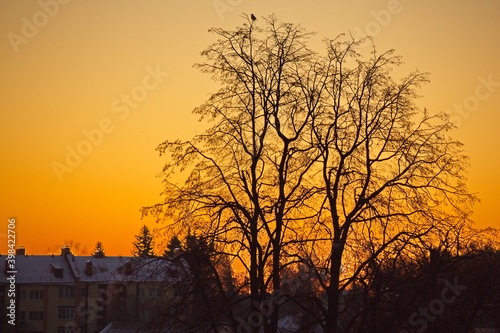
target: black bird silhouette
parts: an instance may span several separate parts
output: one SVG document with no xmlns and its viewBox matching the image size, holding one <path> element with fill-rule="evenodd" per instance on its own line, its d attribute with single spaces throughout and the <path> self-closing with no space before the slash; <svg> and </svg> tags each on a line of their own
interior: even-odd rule
<svg viewBox="0 0 500 333">
<path fill-rule="evenodd" d="M 254 15 L 255 14 L 251 14 L 251 18 L 253 22 L 254 21 L 257 19 Z"/>
</svg>

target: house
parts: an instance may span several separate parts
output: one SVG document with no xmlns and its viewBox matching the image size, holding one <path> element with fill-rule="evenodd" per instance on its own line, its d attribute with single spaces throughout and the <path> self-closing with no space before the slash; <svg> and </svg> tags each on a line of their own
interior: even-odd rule
<svg viewBox="0 0 500 333">
<path fill-rule="evenodd" d="M 152 321 L 162 310 L 170 298 L 179 296 L 174 284 L 187 274 L 187 264 L 182 260 L 174 260 L 166 258 L 146 258 L 105 256 L 101 253 L 91 256 L 74 256 L 68 247 L 63 247 L 60 255 L 27 255 L 24 249 L 17 249 L 14 269 L 10 266 L 6 254 L 0 257 L 5 264 L 0 273 L 0 312 L 3 318 L 9 319 L 8 314 L 13 311 L 15 317 L 15 327 L 3 319 L 0 332 L 52 332 L 56 333 L 71 332 L 77 328 L 82 332 L 98 332 L 113 321 L 135 321 L 145 323 Z M 12 302 L 14 298 L 13 310 L 7 308 Z"/>
</svg>

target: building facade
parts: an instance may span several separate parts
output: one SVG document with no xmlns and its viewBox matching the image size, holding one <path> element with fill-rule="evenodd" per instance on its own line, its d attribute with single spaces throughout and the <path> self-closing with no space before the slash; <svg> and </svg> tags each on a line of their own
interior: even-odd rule
<svg viewBox="0 0 500 333">
<path fill-rule="evenodd" d="M 74 256 L 68 247 L 63 247 L 60 255 L 26 255 L 24 249 L 17 249 L 14 271 L 9 265 L 7 255 L 0 256 L 5 265 L 0 274 L 0 301 L 2 317 L 7 319 L 2 320 L 1 332 L 38 332 L 55 333 L 78 332 L 92 333 L 98 332 L 112 321 L 128 321 L 151 322 L 172 298 L 178 297 L 175 284 L 187 271 L 183 261 L 164 258 L 109 257 L 99 253 L 93 256 Z"/>
</svg>

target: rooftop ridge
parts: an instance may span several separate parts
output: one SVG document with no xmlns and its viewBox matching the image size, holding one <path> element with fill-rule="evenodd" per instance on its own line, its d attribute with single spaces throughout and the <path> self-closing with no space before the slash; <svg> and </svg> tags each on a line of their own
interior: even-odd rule
<svg viewBox="0 0 500 333">
<path fill-rule="evenodd" d="M 71 273 L 75 279 L 75 280 L 79 280 L 80 278 L 80 273 L 78 268 L 75 262 L 74 257 L 76 257 L 72 254 L 70 252 L 69 254 L 65 254 L 64 256 L 66 263 L 67 263 Z"/>
</svg>

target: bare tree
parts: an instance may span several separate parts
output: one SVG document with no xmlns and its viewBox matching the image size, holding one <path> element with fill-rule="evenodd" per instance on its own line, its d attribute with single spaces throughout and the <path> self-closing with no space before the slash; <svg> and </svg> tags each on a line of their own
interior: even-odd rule
<svg viewBox="0 0 500 333">
<path fill-rule="evenodd" d="M 414 103 L 417 88 L 428 79 L 426 74 L 415 72 L 397 82 L 390 76 L 390 70 L 401 62 L 399 57 L 394 56 L 392 51 L 378 54 L 374 48 L 368 60 L 362 60 L 358 52 L 359 42 L 339 38 L 328 42 L 328 60 L 332 68 L 323 95 L 321 112 L 313 117 L 314 140 L 320 152 L 321 174 L 318 178 L 318 184 L 323 184 L 320 192 L 322 204 L 316 227 L 319 234 L 328 235 L 327 239 L 316 244 L 330 250 L 324 255 L 319 255 L 315 267 L 326 267 L 326 275 L 320 280 L 327 294 L 327 304 L 324 328 L 326 332 L 337 332 L 338 326 L 339 303 L 341 294 L 354 281 L 361 270 L 383 253 L 398 253 L 402 245 L 409 246 L 425 237 L 430 242 L 434 234 L 454 228 L 466 222 L 473 196 L 469 195 L 465 186 L 463 174 L 466 158 L 461 149 L 461 144 L 447 137 L 445 132 L 453 127 L 443 115 L 430 115 L 426 111 L 420 112 Z M 370 246 L 370 255 L 356 262 L 349 262 L 350 253 L 356 253 L 363 244 Z"/>
<path fill-rule="evenodd" d="M 379 54 L 374 50 L 365 61 L 357 50 L 361 42 L 340 37 L 327 42 L 327 56 L 322 56 L 307 48 L 308 34 L 299 26 L 279 22 L 273 17 L 266 19 L 264 28 L 246 16 L 246 23 L 234 31 L 212 29 L 220 39 L 202 53 L 208 60 L 196 66 L 222 84 L 222 88 L 193 112 L 213 124 L 205 132 L 188 141 L 165 141 L 157 149 L 169 159 L 163 170 L 165 189 L 163 202 L 143 209 L 143 213 L 157 215 L 159 220 L 172 220 L 179 231 L 191 227 L 210 238 L 215 250 L 228 256 L 230 262 L 245 269 L 250 297 L 248 313 L 263 312 L 259 305 L 269 301 L 272 293 L 281 290 L 282 272 L 297 270 L 307 264 L 326 300 L 317 302 L 321 314 L 310 314 L 325 332 L 339 332 L 340 295 L 353 284 L 364 269 L 378 258 L 400 252 L 416 242 L 432 242 L 440 231 L 455 229 L 467 222 L 468 207 L 473 198 L 467 192 L 463 180 L 464 157 L 459 143 L 448 138 L 445 133 L 453 126 L 442 116 L 420 112 L 414 104 L 417 88 L 428 80 L 426 74 L 415 71 L 397 83 L 389 73 L 401 60 L 390 52 Z M 256 333 L 262 325 L 265 332 L 276 332 L 278 328 L 280 302 L 275 302 L 259 322 L 246 322 Z M 179 183 L 178 172 L 186 175 L 184 184 Z"/>
<path fill-rule="evenodd" d="M 221 250 L 233 257 L 248 273 L 250 300 L 250 312 L 259 310 L 258 305 L 274 290 L 280 289 L 280 274 L 286 230 L 295 230 L 294 224 L 309 217 L 303 203 L 313 195 L 313 187 L 308 184 L 305 176 L 314 162 L 313 149 L 310 143 L 312 104 L 307 96 L 312 93 L 297 80 L 302 75 L 316 75 L 315 70 L 308 67 L 312 60 L 313 53 L 307 49 L 304 43 L 308 35 L 298 26 L 278 23 L 274 18 L 270 18 L 265 29 L 257 28 L 253 20 L 247 18 L 247 23 L 235 31 L 213 30 L 221 39 L 202 53 L 209 61 L 198 66 L 204 72 L 211 73 L 224 87 L 194 112 L 214 123 L 205 133 L 185 142 L 168 141 L 159 146 L 160 153 L 170 153 L 170 161 L 163 170 L 166 177 L 165 203 L 148 208 L 145 213 L 165 213 L 168 218 L 197 227 L 203 234 L 211 235 Z M 185 185 L 181 187 L 171 181 L 173 170 L 191 168 Z M 275 305 L 263 324 L 267 331 L 276 331 L 279 304 Z"/>
<path fill-rule="evenodd" d="M 50 254 L 56 253 L 60 253 L 62 247 L 64 246 L 68 246 L 73 254 L 78 255 L 87 255 L 89 251 L 88 250 L 86 246 L 79 242 L 71 239 L 67 240 L 63 240 L 65 241 L 63 243 L 59 245 L 59 244 L 52 247 L 48 248 L 46 252 Z"/>
</svg>

